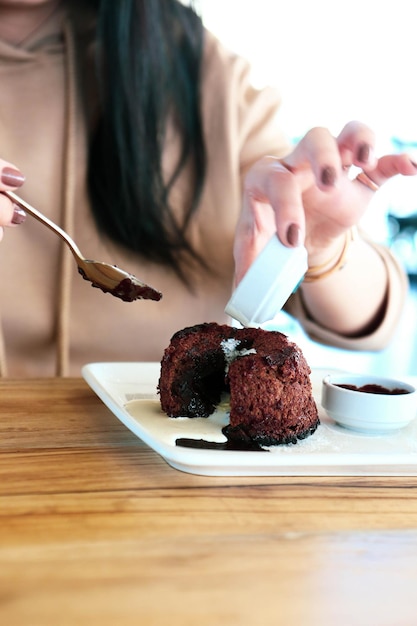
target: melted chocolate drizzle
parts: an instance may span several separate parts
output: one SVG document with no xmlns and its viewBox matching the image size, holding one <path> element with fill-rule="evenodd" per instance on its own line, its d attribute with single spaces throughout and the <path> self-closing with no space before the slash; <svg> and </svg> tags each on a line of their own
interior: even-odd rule
<svg viewBox="0 0 417 626">
<path fill-rule="evenodd" d="M 226 442 L 213 442 L 202 439 L 182 438 L 177 438 L 175 442 L 177 446 L 199 449 L 226 450 L 241 451 L 252 451 L 269 452 L 269 450 L 264 449 L 256 442 L 247 438 L 238 439 L 229 437 L 228 425 L 222 429 L 222 433 L 226 436 Z"/>
</svg>

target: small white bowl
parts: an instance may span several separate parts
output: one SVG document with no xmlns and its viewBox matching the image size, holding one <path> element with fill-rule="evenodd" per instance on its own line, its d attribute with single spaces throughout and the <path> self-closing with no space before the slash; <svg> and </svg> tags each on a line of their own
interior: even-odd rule
<svg viewBox="0 0 417 626">
<path fill-rule="evenodd" d="M 406 382 L 377 376 L 365 375 L 338 374 L 326 376 L 323 380 L 321 403 L 327 414 L 338 424 L 349 429 L 369 434 L 383 434 L 398 430 L 409 424 L 417 415 L 417 389 Z M 366 392 L 359 389 L 366 385 L 376 386 L 374 392 Z M 354 386 L 354 389 L 347 389 L 339 385 L 347 385 Z M 399 389 L 407 393 L 391 393 Z"/>
</svg>

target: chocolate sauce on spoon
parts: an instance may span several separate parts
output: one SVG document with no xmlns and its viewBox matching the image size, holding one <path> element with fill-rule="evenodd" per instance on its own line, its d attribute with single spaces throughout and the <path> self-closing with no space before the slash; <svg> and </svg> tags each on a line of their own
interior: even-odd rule
<svg viewBox="0 0 417 626">
<path fill-rule="evenodd" d="M 84 279 L 90 281 L 93 287 L 101 289 L 104 293 L 108 293 L 127 302 L 131 302 L 140 299 L 145 299 L 159 301 L 162 297 L 161 293 L 150 286 L 138 280 L 134 275 L 128 274 L 113 287 L 107 287 L 105 284 L 90 280 L 81 267 L 79 267 L 79 272 Z M 118 269 L 115 265 L 114 268 Z"/>
<path fill-rule="evenodd" d="M 148 299 L 158 301 L 162 298 L 162 294 L 150 286 L 140 281 L 134 276 L 112 264 L 87 259 L 82 255 L 77 245 L 67 232 L 21 198 L 12 191 L 3 192 L 10 200 L 61 238 L 69 248 L 77 264 L 79 273 L 84 279 L 90 281 L 92 286 L 123 300 L 130 302 L 140 299 Z"/>
</svg>

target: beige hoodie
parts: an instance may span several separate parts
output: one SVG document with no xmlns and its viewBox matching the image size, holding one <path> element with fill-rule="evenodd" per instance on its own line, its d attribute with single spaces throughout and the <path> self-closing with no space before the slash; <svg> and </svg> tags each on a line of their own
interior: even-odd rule
<svg viewBox="0 0 417 626">
<path fill-rule="evenodd" d="M 203 83 L 203 114 L 208 154 L 208 174 L 201 206 L 190 228 L 190 238 L 215 270 L 215 278 L 197 271 L 195 291 L 191 294 L 170 270 L 145 262 L 99 236 L 91 218 L 85 183 L 88 128 L 81 102 L 74 42 L 74 28 L 59 10 L 33 36 L 18 47 L 0 41 L 0 155 L 20 168 L 26 176 L 26 183 L 19 192 L 21 196 L 70 232 L 86 257 L 116 264 L 163 292 L 163 300 L 127 303 L 95 289 L 79 277 L 73 258 L 57 237 L 30 217 L 18 228 L 8 231 L 0 247 L 0 307 L 4 342 L 3 375 L 26 377 L 53 375 L 79 375 L 82 364 L 95 361 L 159 361 L 172 333 L 183 327 L 205 321 L 225 321 L 224 308 L 231 291 L 233 272 L 232 243 L 241 202 L 242 172 L 264 154 L 284 155 L 289 145 L 276 125 L 279 99 L 273 90 L 255 91 L 249 81 L 249 68 L 243 60 L 229 53 L 208 33 L 206 42 Z M 380 249 L 391 278 L 386 318 L 372 336 L 349 341 L 327 332 L 306 319 L 298 294 L 289 305 L 314 336 L 337 345 L 370 349 L 379 347 L 396 323 L 406 291 L 406 282 L 400 269 L 386 250 Z M 187 188 L 187 179 L 184 175 L 173 193 L 176 206 L 180 209 L 181 199 Z M 175 136 L 172 132 L 167 144 L 166 164 L 168 168 L 175 150 Z M 87 22 L 80 13 L 76 20 L 87 33 Z"/>
</svg>

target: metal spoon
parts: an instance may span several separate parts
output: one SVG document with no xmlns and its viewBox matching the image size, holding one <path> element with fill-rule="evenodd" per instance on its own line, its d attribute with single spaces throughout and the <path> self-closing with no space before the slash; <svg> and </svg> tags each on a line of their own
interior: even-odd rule
<svg viewBox="0 0 417 626">
<path fill-rule="evenodd" d="M 162 298 L 162 294 L 158 291 L 146 284 L 140 281 L 134 276 L 113 265 L 102 262 L 92 260 L 88 260 L 83 256 L 75 243 L 67 233 L 52 221 L 11 191 L 1 192 L 8 197 L 12 202 L 19 206 L 26 212 L 57 234 L 69 247 L 77 263 L 79 272 L 84 279 L 90 281 L 93 287 L 99 288 L 104 292 L 110 293 L 114 296 L 129 302 L 139 299 L 148 299 L 158 301 Z"/>
</svg>

